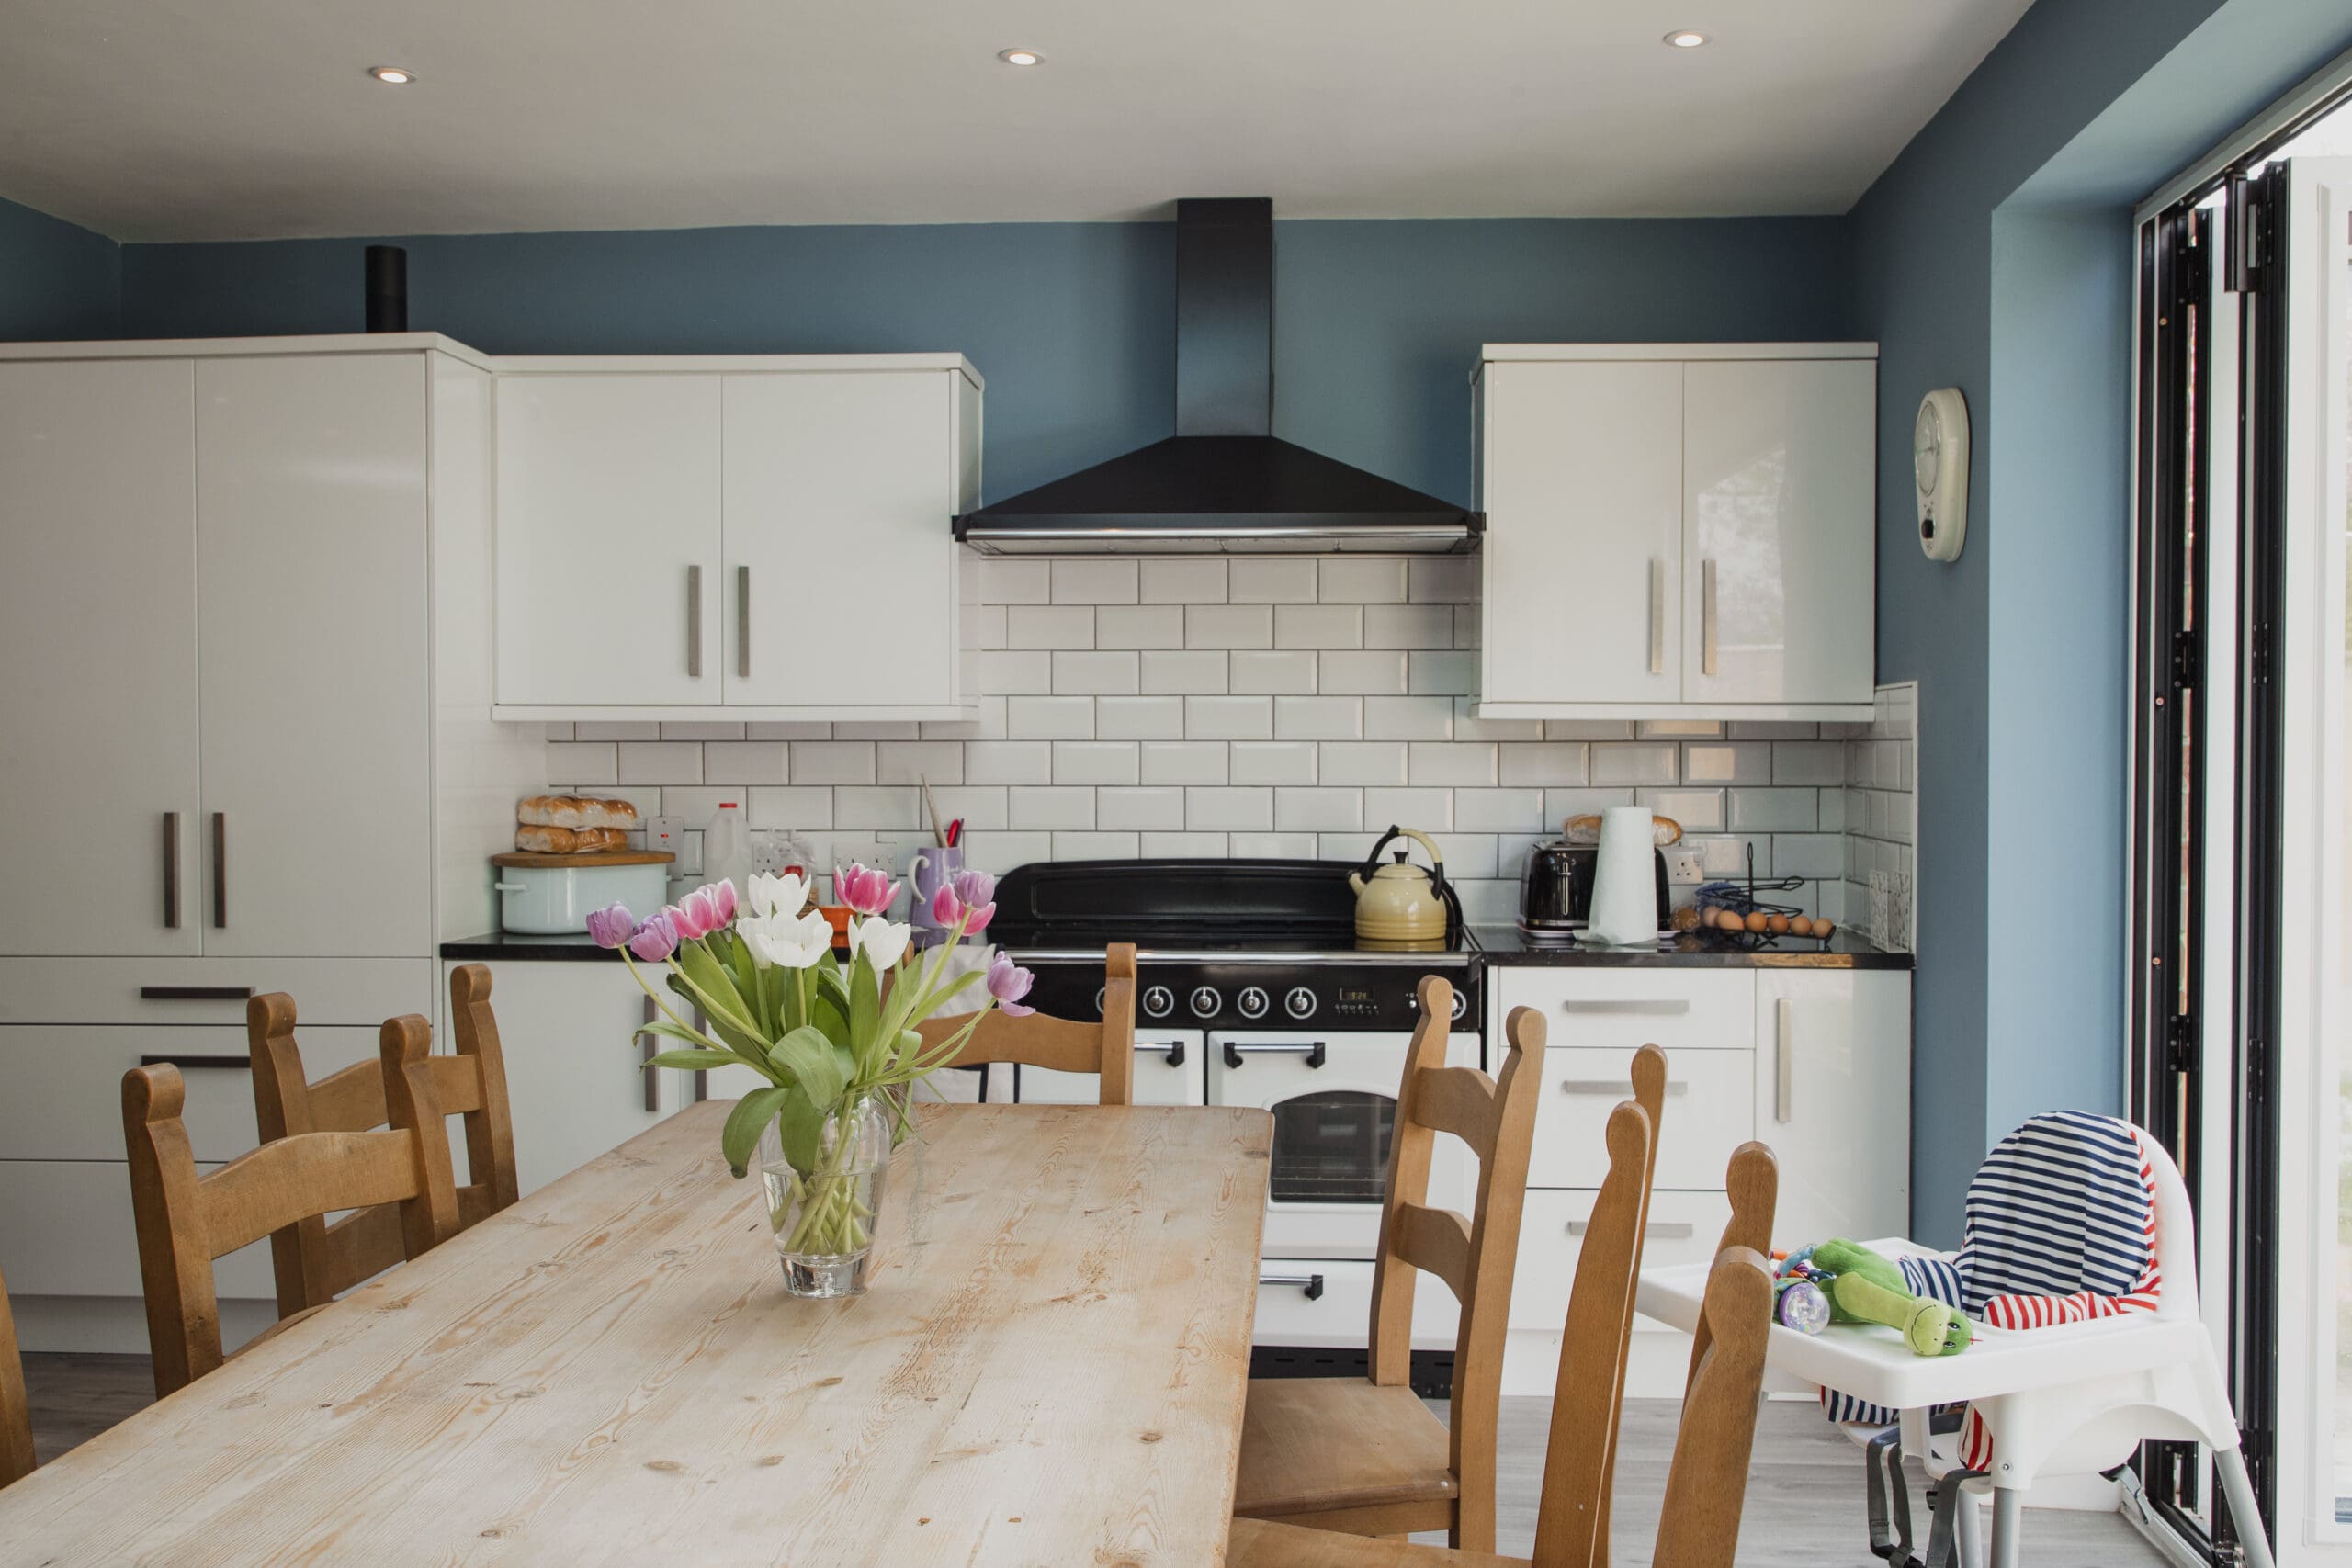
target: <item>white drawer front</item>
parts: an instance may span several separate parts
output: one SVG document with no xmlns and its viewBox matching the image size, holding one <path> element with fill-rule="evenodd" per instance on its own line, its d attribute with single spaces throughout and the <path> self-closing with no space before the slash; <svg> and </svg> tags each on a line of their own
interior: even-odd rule
<svg viewBox="0 0 2352 1568">
<path fill-rule="evenodd" d="M 1132 1091 L 1135 1104 L 1167 1106 L 1197 1106 L 1206 1104 L 1203 1035 L 1198 1031 L 1157 1034 L 1139 1033 L 1135 1044 Z M 1019 1099 L 1022 1103 L 1099 1104 L 1100 1088 L 1096 1075 L 1061 1072 L 1023 1066 L 1019 1072 Z"/>
<path fill-rule="evenodd" d="M 1670 1053 L 1681 1050 L 1751 1050 L 1755 1044 L 1755 979 L 1749 970 L 1684 971 L 1645 966 L 1618 968 L 1507 968 L 1494 972 L 1495 1018 L 1499 1025 L 1519 1006 L 1533 1008 L 1546 1019 L 1548 1046 L 1611 1051 L 1623 1059 L 1645 1043 L 1656 1043 Z"/>
<path fill-rule="evenodd" d="M 1363 1348 L 1368 1346 L 1374 1264 L 1363 1261 L 1269 1258 L 1261 1264 L 1253 1343 L 1268 1345 Z M 1413 1339 L 1415 1349 L 1451 1348 L 1455 1345 L 1459 1305 L 1444 1283 L 1426 1276 L 1416 1281 Z M 1320 1280 L 1319 1295 L 1307 1293 Z"/>
<path fill-rule="evenodd" d="M 1654 1181 L 1657 1190 L 1720 1190 L 1730 1151 L 1753 1135 L 1754 1109 L 1750 1057 L 1734 1052 L 1670 1050 Z M 1597 1189 L 1608 1172 L 1605 1123 L 1615 1105 L 1632 1098 L 1631 1054 L 1589 1048 L 1556 1048 L 1547 1051 L 1528 1181 L 1533 1187 Z"/>
<path fill-rule="evenodd" d="M 435 1019 L 436 964 L 430 958 L 402 959 L 257 958 L 0 958 L 0 1023 L 201 1023 L 244 1026 L 246 993 L 285 992 L 294 997 L 301 1025 L 379 1026 L 387 1018 L 413 1012 Z"/>
<path fill-rule="evenodd" d="M 126 1156 L 121 1113 L 121 1081 L 125 1072 L 151 1057 L 175 1058 L 187 1089 L 184 1119 L 197 1159 L 225 1162 L 256 1146 L 258 1140 L 245 1030 L 173 1025 L 151 1028 L 109 1025 L 62 1028 L 0 1027 L 0 1081 L 12 1087 L 0 1100 L 0 1156 L 11 1160 L 123 1160 Z M 379 1055 L 378 1029 L 305 1027 L 299 1033 L 305 1076 L 311 1079 Z"/>
<path fill-rule="evenodd" d="M 1598 1190 L 1538 1190 L 1526 1194 L 1510 1322 L 1511 1328 L 1559 1331 L 1564 1325 L 1585 1224 L 1599 1196 Z M 1727 1195 L 1722 1191 L 1661 1191 L 1653 1190 L 1642 1261 L 1644 1268 L 1703 1261 L 1713 1258 L 1731 1213 Z M 1666 1325 L 1637 1314 L 1636 1331 L 1670 1332 Z"/>
<path fill-rule="evenodd" d="M 142 1291 L 127 1163 L 0 1159 L 0 1250 L 11 1295 L 141 1296 Z M 267 1238 L 216 1261 L 216 1292 L 220 1298 L 271 1299 L 276 1293 Z M 207 1164 L 198 1168 L 208 1173 L 218 1166 Z"/>
</svg>

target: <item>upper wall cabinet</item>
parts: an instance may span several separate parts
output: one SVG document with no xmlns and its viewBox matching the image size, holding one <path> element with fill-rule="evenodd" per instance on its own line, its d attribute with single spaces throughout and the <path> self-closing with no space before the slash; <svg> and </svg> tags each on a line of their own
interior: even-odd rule
<svg viewBox="0 0 2352 1568">
<path fill-rule="evenodd" d="M 1480 502 L 1486 513 L 1481 717 L 1868 718 L 1874 683 L 1875 345 L 1488 345 L 1475 389 Z"/>
<path fill-rule="evenodd" d="M 707 360 L 527 360 L 504 362 L 498 385 L 497 709 L 500 718 L 960 718 L 974 699 L 963 671 L 963 551 L 952 541 L 952 518 L 978 500 L 980 378 L 957 355 L 910 355 Z"/>
</svg>

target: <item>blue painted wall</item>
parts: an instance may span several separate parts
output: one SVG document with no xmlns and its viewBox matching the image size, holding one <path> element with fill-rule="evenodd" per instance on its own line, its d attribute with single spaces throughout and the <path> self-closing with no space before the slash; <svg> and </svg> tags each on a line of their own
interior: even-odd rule
<svg viewBox="0 0 2352 1568">
<path fill-rule="evenodd" d="M 116 335 L 120 290 L 120 247 L 102 235 L 0 198 L 0 341 L 105 338 Z"/>
<path fill-rule="evenodd" d="M 407 238 L 412 321 L 493 353 L 757 352 L 962 349 L 988 378 L 988 492 L 998 498 L 1169 434 L 1172 423 L 1173 226 L 1131 223 L 744 229 Z M 1276 430 L 1286 436 L 1457 502 L 1470 499 L 1467 378 L 1482 340 L 1811 339 L 1849 335 L 1849 272 L 1840 219 L 1726 220 L 1284 221 L 1276 225 Z M 123 253 L 124 333 L 131 337 L 352 332 L 361 326 L 361 240 L 125 246 Z"/>
</svg>

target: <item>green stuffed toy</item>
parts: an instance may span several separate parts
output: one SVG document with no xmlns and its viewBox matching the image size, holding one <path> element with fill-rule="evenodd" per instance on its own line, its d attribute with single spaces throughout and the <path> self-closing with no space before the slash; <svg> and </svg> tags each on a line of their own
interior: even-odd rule
<svg viewBox="0 0 2352 1568">
<path fill-rule="evenodd" d="M 1973 1326 L 1959 1310 L 1913 1293 L 1896 1263 L 1850 1240 L 1832 1238 L 1791 1259 L 1792 1264 L 1802 1262 L 1828 1294 L 1834 1322 L 1880 1324 L 1900 1330 L 1913 1353 L 1922 1356 L 1945 1356 L 1959 1353 L 1973 1341 Z"/>
</svg>

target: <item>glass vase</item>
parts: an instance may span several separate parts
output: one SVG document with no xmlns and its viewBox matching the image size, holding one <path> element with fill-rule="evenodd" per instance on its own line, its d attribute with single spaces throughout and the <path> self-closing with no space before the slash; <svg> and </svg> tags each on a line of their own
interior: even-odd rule
<svg viewBox="0 0 2352 1568">
<path fill-rule="evenodd" d="M 874 1097 L 863 1097 L 838 1109 L 824 1123 L 818 1157 L 807 1172 L 796 1169 L 785 1156 L 775 1122 L 771 1121 L 760 1137 L 756 1156 L 763 1184 L 772 1235 L 788 1292 L 804 1297 L 831 1298 L 861 1294 L 865 1292 L 892 1146 L 892 1119 L 886 1105 Z"/>
</svg>

